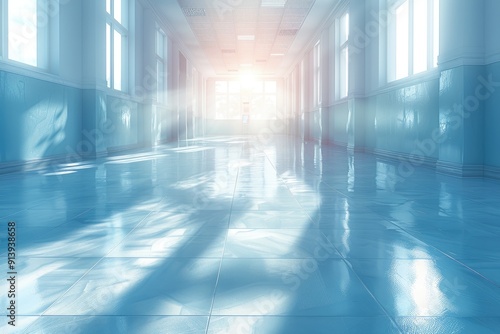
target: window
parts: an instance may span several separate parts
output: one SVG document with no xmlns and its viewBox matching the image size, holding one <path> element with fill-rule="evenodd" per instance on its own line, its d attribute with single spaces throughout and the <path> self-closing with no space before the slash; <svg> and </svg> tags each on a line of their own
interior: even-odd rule
<svg viewBox="0 0 500 334">
<path fill-rule="evenodd" d="M 338 98 L 343 98 L 347 97 L 348 93 L 348 80 L 349 58 L 349 52 L 348 48 L 349 40 L 349 14 L 345 12 L 338 21 L 338 48 L 337 46 L 338 54 L 337 58 L 338 60 L 337 65 L 338 70 L 337 95 Z"/>
<path fill-rule="evenodd" d="M 243 104 L 248 105 L 249 116 L 251 120 L 260 119 L 272 119 L 276 118 L 277 104 L 277 85 L 276 81 L 268 81 L 258 80 L 250 82 L 243 82 L 243 84 L 239 81 L 234 80 L 232 81 L 215 81 L 215 103 L 216 119 L 241 119 L 243 114 Z"/>
<path fill-rule="evenodd" d="M 158 103 L 166 103 L 166 97 L 165 90 L 166 92 L 165 81 L 165 65 L 166 45 L 165 40 L 166 42 L 166 36 L 164 32 L 161 28 L 157 28 L 156 35 L 156 69 L 157 79 L 156 77 L 157 90 L 156 99 Z"/>
<path fill-rule="evenodd" d="M 127 67 L 127 39 L 126 18 L 127 0 L 106 0 L 106 79 L 108 87 L 116 90 L 123 91 L 125 90 Z"/>
<path fill-rule="evenodd" d="M 239 81 L 216 81 L 215 85 L 216 109 L 216 119 L 240 119 L 242 113 L 241 108 L 240 85 Z"/>
<path fill-rule="evenodd" d="M 321 103 L 321 97 L 322 99 L 321 92 L 321 51 L 320 42 L 318 41 L 314 48 L 314 89 L 315 103 L 318 107 Z"/>
<path fill-rule="evenodd" d="M 439 0 L 389 0 L 390 17 L 388 31 L 388 77 L 389 81 L 401 79 L 416 74 L 424 72 L 437 66 L 437 61 L 439 49 Z"/>
<path fill-rule="evenodd" d="M 272 119 L 276 118 L 277 104 L 277 85 L 276 81 L 255 81 L 253 89 L 253 93 L 250 97 L 250 120 L 257 119 L 263 120 L 266 119 Z"/>
<path fill-rule="evenodd" d="M 7 36 L 5 41 L 1 48 L 4 57 L 10 60 L 36 67 L 44 68 L 48 68 L 48 42 L 49 22 L 47 2 L 39 0 L 8 0 L 2 2 L 2 8 L 0 8 L 0 13 L 5 23 L 0 31 L 3 31 L 2 37 Z"/>
</svg>

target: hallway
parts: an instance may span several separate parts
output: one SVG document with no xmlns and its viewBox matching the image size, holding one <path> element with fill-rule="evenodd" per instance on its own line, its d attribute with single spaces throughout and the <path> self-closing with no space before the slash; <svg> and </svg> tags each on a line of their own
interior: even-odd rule
<svg viewBox="0 0 500 334">
<path fill-rule="evenodd" d="M 500 327 L 500 243 L 499 209 L 500 192 L 499 181 L 480 178 L 458 178 L 437 174 L 431 169 L 419 167 L 404 179 L 396 177 L 399 163 L 364 154 L 284 136 L 266 137 L 208 137 L 72 164 L 53 165 L 43 171 L 0 175 L 3 221 L 16 221 L 18 245 L 18 312 L 16 332 L 23 333 L 420 333 L 495 333 Z M 6 251 L 2 249 L 2 269 L 6 262 Z M 0 290 L 8 290 L 7 281 L 2 280 Z M 1 305 L 7 305 L 6 294 L 1 295 Z M 5 332 L 8 324 L 1 322 L 0 332 Z"/>
</svg>

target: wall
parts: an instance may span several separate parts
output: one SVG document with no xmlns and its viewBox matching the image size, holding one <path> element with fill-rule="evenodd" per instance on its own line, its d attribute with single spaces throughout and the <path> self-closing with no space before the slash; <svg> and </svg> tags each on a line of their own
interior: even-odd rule
<svg viewBox="0 0 500 334">
<path fill-rule="evenodd" d="M 322 57 L 323 73 L 328 73 L 329 80 L 323 82 L 328 100 L 324 100 L 320 110 L 309 102 L 313 93 L 307 89 L 304 98 L 306 110 L 293 110 L 302 114 L 302 119 L 298 121 L 303 130 L 303 139 L 344 146 L 350 149 L 370 152 L 412 165 L 428 165 L 442 172 L 463 176 L 486 176 L 500 177 L 500 133 L 497 129 L 500 119 L 498 111 L 500 104 L 500 41 L 497 37 L 500 26 L 497 16 L 500 11 L 500 2 L 493 0 L 440 0 L 440 52 L 438 68 L 403 79 L 387 83 L 387 39 L 385 29 L 387 25 L 387 14 L 384 1 L 358 0 L 345 1 L 333 12 L 330 22 L 317 34 L 323 44 L 328 46 L 326 55 Z M 336 30 L 335 21 L 348 8 L 350 16 L 350 30 L 349 87 L 348 98 L 337 99 Z M 302 62 L 310 66 L 313 47 L 312 43 L 303 55 L 290 70 L 286 80 L 292 81 L 298 65 Z M 298 79 L 305 81 L 308 87 L 312 87 L 314 79 L 309 71 Z"/>
<path fill-rule="evenodd" d="M 80 140 L 82 109 L 82 95 L 79 89 L 70 87 L 0 70 L 0 137 L 0 169 L 11 169 L 23 161 L 44 159 L 49 156 L 61 156 L 68 153 L 67 147 L 75 148 Z"/>
<path fill-rule="evenodd" d="M 495 0 L 486 0 L 484 10 L 485 14 L 484 27 L 485 59 L 486 64 L 485 72 L 485 78 L 491 83 L 487 92 L 492 95 L 486 95 L 485 108 L 484 131 L 484 155 L 485 175 L 494 176 L 500 175 L 500 132 L 497 127 L 500 122 L 500 40 L 498 37 L 498 31 L 500 31 L 500 22 L 498 19 L 498 13 L 500 13 L 500 2 Z"/>
<path fill-rule="evenodd" d="M 173 40 L 167 22 L 163 22 L 144 1 L 131 0 L 129 8 L 131 15 L 128 38 L 128 87 L 124 93 L 106 88 L 105 73 L 105 1 L 64 0 L 49 13 L 51 30 L 49 67 L 41 69 L 13 62 L 0 55 L 0 173 L 24 169 L 38 168 L 56 162 L 75 162 L 85 159 L 90 159 L 137 147 L 148 147 L 178 139 L 178 125 L 179 113 L 190 114 L 193 121 L 188 124 L 187 130 L 192 138 L 197 127 L 196 115 L 200 120 L 202 89 L 194 89 L 193 81 L 202 82 L 189 59 L 186 59 L 186 82 L 179 82 L 179 59 L 183 46 Z M 167 99 L 163 104 L 156 101 L 156 75 L 155 36 L 157 23 L 167 32 L 167 61 L 164 77 L 167 87 Z M 180 92 L 184 93 L 186 110 L 179 110 Z"/>
</svg>

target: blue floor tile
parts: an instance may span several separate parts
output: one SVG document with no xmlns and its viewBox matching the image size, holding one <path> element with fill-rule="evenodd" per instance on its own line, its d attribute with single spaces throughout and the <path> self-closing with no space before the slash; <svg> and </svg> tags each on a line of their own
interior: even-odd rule
<svg viewBox="0 0 500 334">
<path fill-rule="evenodd" d="M 391 175 L 399 163 L 359 152 L 278 136 L 263 146 L 246 137 L 214 137 L 163 145 L 151 150 L 130 151 L 91 161 L 57 166 L 62 174 L 47 171 L 0 174 L 0 227 L 6 229 L 7 221 L 16 221 L 16 250 L 18 325 L 15 330 L 0 322 L 0 333 L 164 333 L 251 333 L 266 334 L 337 333 L 500 333 L 500 208 L 500 180 L 456 178 L 437 174 L 430 168 L 419 168 L 402 183 L 391 183 Z M 7 272 L 7 249 L 0 249 L 0 271 Z M 6 230 L 0 234 L 0 246 L 7 242 Z M 0 293 L 0 305 L 9 303 L 5 293 Z M 0 291 L 7 291 L 7 280 L 0 282 Z"/>
<path fill-rule="evenodd" d="M 305 316 L 367 316 L 384 315 L 383 311 L 351 269 L 340 259 L 329 259 L 326 250 L 323 258 L 293 259 L 223 259 L 213 307 L 212 314 L 219 315 L 282 315 Z"/>
<path fill-rule="evenodd" d="M 461 264 L 448 258 L 436 258 L 434 259 L 377 259 L 363 260 L 355 259 L 349 260 L 353 269 L 370 291 L 390 315 L 406 317 L 420 316 L 437 317 L 500 317 L 500 311 L 498 307 L 500 301 L 500 288 L 475 272 Z"/>
<path fill-rule="evenodd" d="M 213 316 L 210 321 L 208 330 L 208 334 L 230 334 L 237 333 L 258 334 L 262 333 L 283 334 L 308 334 L 312 333 L 317 334 L 346 333 L 378 333 L 397 334 L 401 333 L 396 325 L 392 323 L 388 317 L 298 317 L 273 316 Z"/>
</svg>

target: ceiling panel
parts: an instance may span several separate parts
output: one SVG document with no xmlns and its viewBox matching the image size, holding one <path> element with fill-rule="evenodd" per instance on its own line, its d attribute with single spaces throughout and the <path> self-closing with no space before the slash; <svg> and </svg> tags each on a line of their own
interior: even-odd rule
<svg viewBox="0 0 500 334">
<path fill-rule="evenodd" d="M 315 33 L 314 22 L 317 28 L 328 16 L 340 0 L 180 0 L 176 1 L 154 0 L 149 0 L 155 10 L 165 17 L 165 22 L 174 21 L 175 25 L 171 27 L 174 33 L 184 40 L 194 38 L 198 43 L 196 49 L 189 43 L 193 55 L 206 57 L 201 63 L 208 64 L 210 68 L 201 69 L 209 72 L 219 74 L 234 74 L 236 70 L 241 69 L 241 65 L 251 65 L 252 70 L 257 74 L 272 71 L 276 72 L 283 71 L 298 53 L 302 52 L 304 44 L 309 43 L 311 34 Z M 285 56 L 271 56 L 272 53 L 283 53 Z M 307 23 L 307 30 L 303 28 L 307 19 L 314 24 Z M 242 34 L 246 40 L 239 40 Z"/>
</svg>

